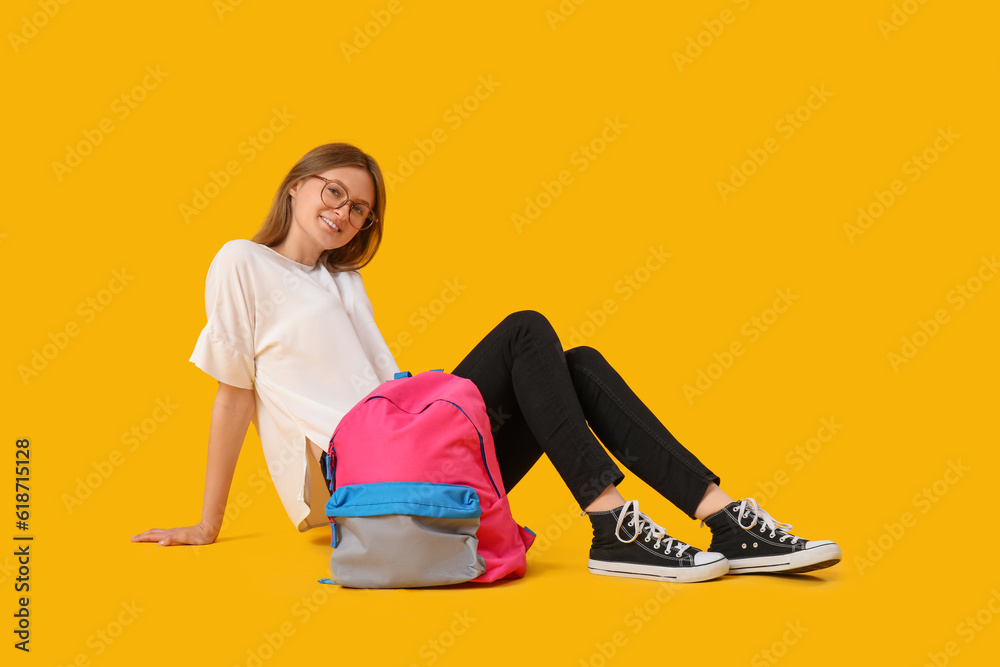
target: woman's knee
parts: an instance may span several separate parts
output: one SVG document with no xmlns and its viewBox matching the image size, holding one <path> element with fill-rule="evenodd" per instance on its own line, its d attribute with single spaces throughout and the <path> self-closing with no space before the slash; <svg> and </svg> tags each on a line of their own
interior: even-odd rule
<svg viewBox="0 0 1000 667">
<path fill-rule="evenodd" d="M 554 328 L 544 315 L 534 310 L 520 310 L 512 313 L 505 318 L 504 322 L 516 326 L 534 331 L 547 333 L 554 332 Z"/>
<path fill-rule="evenodd" d="M 602 354 L 594 348 L 589 346 L 578 346 L 565 351 L 566 360 L 570 368 L 577 367 L 589 367 L 591 368 L 600 363 L 606 363 Z"/>
</svg>

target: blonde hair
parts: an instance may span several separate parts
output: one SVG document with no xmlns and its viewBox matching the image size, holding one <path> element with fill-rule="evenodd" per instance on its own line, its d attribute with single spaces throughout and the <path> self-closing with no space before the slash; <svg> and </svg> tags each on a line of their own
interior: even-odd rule
<svg viewBox="0 0 1000 667">
<path fill-rule="evenodd" d="M 377 221 L 368 228 L 360 231 L 343 247 L 324 251 L 320 258 L 330 272 L 358 270 L 372 260 L 382 240 L 386 197 L 382 173 L 374 158 L 352 145 L 344 143 L 330 143 L 316 147 L 304 155 L 290 170 L 279 187 L 266 217 L 260 228 L 251 240 L 270 247 L 280 244 L 288 234 L 292 218 L 291 187 L 300 180 L 337 167 L 352 166 L 364 169 L 371 175 L 375 188 L 375 200 L 371 205 Z"/>
</svg>

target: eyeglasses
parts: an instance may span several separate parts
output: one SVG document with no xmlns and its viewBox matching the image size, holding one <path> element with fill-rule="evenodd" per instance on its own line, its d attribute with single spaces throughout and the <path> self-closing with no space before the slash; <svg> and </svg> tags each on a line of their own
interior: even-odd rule
<svg viewBox="0 0 1000 667">
<path fill-rule="evenodd" d="M 359 230 L 367 229 L 377 220 L 371 207 L 364 203 L 351 200 L 348 195 L 347 188 L 340 182 L 315 175 L 311 177 L 321 180 L 324 184 L 321 195 L 323 203 L 328 207 L 336 209 L 350 202 L 349 219 L 352 226 Z"/>
</svg>

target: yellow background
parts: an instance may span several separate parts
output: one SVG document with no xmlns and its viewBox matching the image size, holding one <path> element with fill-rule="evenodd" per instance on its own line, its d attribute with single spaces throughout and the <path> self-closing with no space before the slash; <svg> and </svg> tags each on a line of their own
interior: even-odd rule
<svg viewBox="0 0 1000 667">
<path fill-rule="evenodd" d="M 588 2 L 438 3 L 369 1 L 338 3 L 158 3 L 11 0 L 4 5 L 5 159 L 0 255 L 8 301 L 3 348 L 4 547 L 0 573 L 4 664 L 503 664 L 515 658 L 551 664 L 862 664 L 986 664 L 997 651 L 1000 575 L 996 574 L 997 318 L 1000 284 L 986 264 L 998 251 L 995 5 L 972 2 Z M 271 487 L 252 427 L 233 484 L 229 521 L 218 544 L 198 549 L 131 544 L 135 532 L 198 521 L 214 381 L 187 361 L 204 321 L 204 282 L 209 263 L 225 241 L 253 236 L 284 173 L 312 146 L 340 140 L 354 142 L 399 176 L 401 160 L 421 163 L 389 192 L 385 244 L 363 274 L 382 332 L 405 369 L 451 368 L 509 311 L 531 308 L 547 315 L 568 348 L 571 338 L 600 349 L 674 434 L 719 474 L 731 495 L 754 497 L 801 536 L 838 540 L 845 560 L 812 576 L 735 577 L 671 588 L 653 582 L 592 576 L 585 570 L 591 528 L 546 460 L 510 494 L 516 518 L 542 535 L 524 580 L 486 589 L 352 592 L 315 583 L 328 573 L 328 531 L 295 532 Z M 31 439 L 31 653 L 13 649 L 13 450 L 23 436 Z M 674 535 L 707 549 L 708 532 L 631 476 L 619 488 Z M 898 179 L 906 190 L 852 242 L 846 228 Z M 724 200 L 717 186 L 770 139 L 775 150 Z M 240 170 L 187 222 L 181 212 L 232 160 Z M 752 342 L 745 324 L 768 314 L 779 289 L 799 298 Z M 826 419 L 843 425 L 800 464 L 795 461 Z M 906 363 L 889 361 L 922 328 L 933 331 Z M 564 169 L 572 179 L 553 200 L 538 196 Z M 526 198 L 547 205 L 519 230 L 511 216 L 526 213 Z M 703 395 L 686 398 L 700 371 L 717 375 Z M 465 286 L 453 303 L 437 308 L 448 279 Z M 744 348 L 726 369 L 710 367 L 736 341 Z M 660 246 L 670 259 L 655 272 L 639 270 Z M 916 181 L 906 163 L 924 152 L 932 162 Z M 87 154 L 67 173 L 67 151 L 80 145 Z M 46 349 L 50 356 L 35 376 L 21 374 Z M 268 136 L 275 109 L 293 117 Z M 798 113 L 803 120 L 790 136 L 781 119 Z M 625 276 L 644 281 L 630 294 L 619 286 Z M 979 290 L 959 307 L 957 285 Z M 121 438 L 133 428 L 147 431 L 129 447 Z M 248 136 L 263 142 L 250 159 Z M 438 310 L 424 325 L 420 308 Z"/>
</svg>

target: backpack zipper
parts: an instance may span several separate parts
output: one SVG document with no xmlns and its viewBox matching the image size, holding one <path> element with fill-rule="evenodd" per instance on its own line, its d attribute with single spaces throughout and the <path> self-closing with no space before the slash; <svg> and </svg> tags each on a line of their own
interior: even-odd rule
<svg viewBox="0 0 1000 667">
<path fill-rule="evenodd" d="M 491 475 L 486 458 L 485 446 L 482 434 L 468 415 L 462 408 L 455 403 L 446 399 L 436 399 L 451 404 L 459 410 L 469 420 L 470 424 L 476 432 L 479 439 L 481 458 L 488 478 L 499 500 L 501 495 Z"/>
<path fill-rule="evenodd" d="M 484 469 L 492 487 L 498 499 L 502 497 L 493 478 L 487 463 L 484 440 L 481 433 L 469 416 L 460 406 L 452 401 L 445 399 L 436 399 L 431 403 L 424 407 L 421 412 L 435 402 L 443 402 L 451 404 L 461 412 L 466 418 L 476 433 L 480 444 L 480 454 Z M 379 396 L 370 396 L 365 402 L 378 398 L 387 400 L 399 409 L 402 409 L 391 399 L 385 396 L 377 395 Z"/>
</svg>

